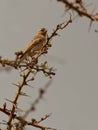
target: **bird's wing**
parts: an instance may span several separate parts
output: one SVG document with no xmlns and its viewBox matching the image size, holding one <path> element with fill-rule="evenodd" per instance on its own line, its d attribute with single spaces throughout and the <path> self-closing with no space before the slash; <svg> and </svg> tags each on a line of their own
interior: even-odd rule
<svg viewBox="0 0 98 130">
<path fill-rule="evenodd" d="M 45 43 L 45 37 L 36 37 L 34 38 L 33 38 L 23 51 L 23 55 L 33 49 L 34 47 L 40 45 L 38 44 L 42 44 L 40 43 L 44 41 Z"/>
</svg>

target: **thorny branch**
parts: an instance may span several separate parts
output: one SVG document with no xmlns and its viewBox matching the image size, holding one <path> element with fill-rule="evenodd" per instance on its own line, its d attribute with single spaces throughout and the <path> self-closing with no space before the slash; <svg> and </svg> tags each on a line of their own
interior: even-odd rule
<svg viewBox="0 0 98 130">
<path fill-rule="evenodd" d="M 59 23 L 51 34 L 47 41 L 47 44 L 50 40 L 51 42 L 51 39 L 57 35 L 58 35 L 57 31 L 59 30 L 63 30 L 65 28 L 71 23 L 72 23 L 71 15 L 70 14 L 70 19 L 66 22 L 64 22 L 60 24 Z"/>
<path fill-rule="evenodd" d="M 20 122 L 16 123 L 15 122 L 13 127 L 15 127 L 19 128 L 18 124 L 19 125 L 18 123 L 22 123 L 20 124 L 24 126 L 28 125 L 38 128 L 42 129 L 43 130 L 47 130 L 48 128 L 51 129 L 53 128 L 45 127 L 41 126 L 39 123 L 45 120 L 52 115 L 50 114 L 52 113 L 48 114 L 47 114 L 38 121 L 35 119 L 33 119 L 30 121 L 25 120 L 22 116 L 18 116 L 15 114 L 13 114 L 13 120 L 15 118 L 16 119 Z M 0 112 L 1 111 L 7 115 L 9 116 L 10 114 L 10 110 L 6 109 L 7 108 L 3 109 L 5 108 L 0 108 Z M 9 123 L 5 122 L 6 125 Z M 3 124 L 3 123 L 2 122 L 2 124 Z"/>
<path fill-rule="evenodd" d="M 18 123 L 25 126 L 28 125 L 33 126 L 39 128 L 41 128 L 43 130 L 48 127 L 44 127 L 38 124 L 40 123 L 46 119 L 51 116 L 51 112 L 50 114 L 47 114 L 38 121 L 37 120 L 33 118 L 33 119 L 30 120 L 32 121 L 26 121 L 25 119 L 28 114 L 35 109 L 32 109 L 36 106 L 35 105 L 39 103 L 40 99 L 42 99 L 43 95 L 46 91 L 46 90 L 49 86 L 51 82 L 49 81 L 44 88 L 40 89 L 39 94 L 39 96 L 32 105 L 30 109 L 26 111 L 24 116 L 18 116 L 15 114 L 13 114 L 12 118 L 15 119 L 16 119 L 20 122 L 14 124 L 14 125 L 18 127 L 17 124 L 18 126 Z M 4 113 L 9 116 L 10 116 L 11 110 L 8 110 L 6 106 L 6 103 L 4 103 L 3 108 L 0 108 L 0 111 Z M 8 123 L 7 121 L 6 126 Z"/>
<path fill-rule="evenodd" d="M 0 57 L 0 64 L 4 67 L 9 66 L 16 69 L 22 69 L 22 70 L 20 73 L 21 78 L 22 76 L 22 81 L 21 81 L 17 84 L 16 85 L 18 89 L 16 94 L 13 100 L 11 101 L 12 105 L 11 109 L 8 109 L 6 103 L 3 106 L 3 108 L 0 108 L 0 111 L 6 114 L 9 118 L 6 124 L 7 126 L 7 130 L 12 130 L 10 129 L 15 128 L 17 130 L 21 128 L 21 130 L 27 125 L 30 125 L 41 129 L 42 130 L 52 129 L 53 128 L 41 126 L 39 123 L 43 121 L 51 115 L 47 115 L 44 117 L 40 119 L 42 120 L 36 121 L 36 119 L 33 119 L 30 121 L 25 120 L 26 116 L 32 111 L 34 111 L 36 106 L 43 97 L 43 95 L 46 91 L 50 84 L 50 81 L 47 83 L 45 87 L 39 90 L 39 95 L 32 104 L 30 108 L 26 112 L 23 116 L 17 116 L 17 114 L 16 109 L 18 108 L 17 105 L 20 95 L 22 95 L 22 90 L 24 86 L 24 85 L 28 85 L 28 82 L 34 80 L 34 78 L 30 78 L 31 74 L 35 74 L 31 72 L 33 71 L 31 70 L 36 70 L 37 73 L 41 71 L 45 74 L 51 78 L 52 75 L 56 75 L 55 74 L 52 68 L 47 67 L 47 62 L 45 62 L 41 65 L 38 65 L 39 60 L 38 60 L 40 56 L 47 53 L 49 48 L 51 47 L 50 43 L 53 37 L 54 37 L 59 34 L 56 33 L 60 30 L 62 30 L 72 22 L 71 17 L 70 18 L 68 21 L 61 24 L 58 24 L 51 34 L 50 37 L 48 37 L 46 45 L 44 47 L 41 52 L 36 58 L 32 58 L 32 60 L 31 61 L 25 60 L 25 63 L 24 61 L 18 65 L 17 63 L 17 59 L 12 61 L 13 60 L 3 59 L 4 58 Z M 15 124 L 13 121 L 15 119 L 19 120 L 17 121 L 19 122 Z M 15 54 L 17 55 L 20 53 Z M 25 72 L 22 73 L 22 72 L 23 71 Z"/>
<path fill-rule="evenodd" d="M 56 1 L 62 2 L 65 6 L 65 13 L 67 11 L 71 11 L 69 10 L 76 12 L 79 16 L 83 17 L 81 16 L 84 16 L 89 19 L 90 19 L 91 22 L 95 22 L 94 21 L 98 22 L 98 12 L 94 13 L 96 14 L 88 13 L 87 9 L 84 4 L 83 1 L 84 0 L 74 0 L 74 2 L 69 2 L 69 0 L 58 0 Z"/>
</svg>

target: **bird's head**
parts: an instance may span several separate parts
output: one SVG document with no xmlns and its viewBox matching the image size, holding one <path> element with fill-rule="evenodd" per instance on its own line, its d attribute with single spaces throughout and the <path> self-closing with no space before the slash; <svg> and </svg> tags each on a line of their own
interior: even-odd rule
<svg viewBox="0 0 98 130">
<path fill-rule="evenodd" d="M 37 33 L 45 36 L 47 33 L 47 29 L 45 28 L 41 28 L 40 31 L 39 29 Z"/>
</svg>

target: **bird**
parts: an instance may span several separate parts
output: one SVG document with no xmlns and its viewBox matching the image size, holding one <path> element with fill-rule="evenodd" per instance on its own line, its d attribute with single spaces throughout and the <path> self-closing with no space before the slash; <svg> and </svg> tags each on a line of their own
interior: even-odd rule
<svg viewBox="0 0 98 130">
<path fill-rule="evenodd" d="M 23 61 L 29 57 L 29 56 L 33 56 L 37 54 L 39 52 L 40 52 L 47 42 L 47 38 L 48 34 L 47 33 L 47 29 L 46 28 L 42 28 L 38 30 L 35 34 L 35 35 L 27 45 L 22 52 L 22 54 L 19 58 L 18 66 L 22 61 Z"/>
</svg>

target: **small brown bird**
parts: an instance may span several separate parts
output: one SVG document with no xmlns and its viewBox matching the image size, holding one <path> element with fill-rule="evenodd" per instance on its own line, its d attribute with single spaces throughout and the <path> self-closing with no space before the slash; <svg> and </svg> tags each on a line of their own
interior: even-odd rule
<svg viewBox="0 0 98 130">
<path fill-rule="evenodd" d="M 33 55 L 37 54 L 37 52 L 41 52 L 40 51 L 45 45 L 47 41 L 47 35 L 48 37 L 47 30 L 45 28 L 41 28 L 41 29 L 37 31 L 35 35 L 29 43 L 22 52 L 22 55 L 20 57 L 18 64 L 19 64 L 24 60 L 30 56 L 35 56 Z"/>
</svg>

